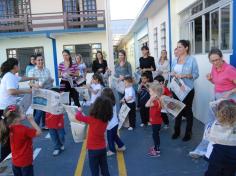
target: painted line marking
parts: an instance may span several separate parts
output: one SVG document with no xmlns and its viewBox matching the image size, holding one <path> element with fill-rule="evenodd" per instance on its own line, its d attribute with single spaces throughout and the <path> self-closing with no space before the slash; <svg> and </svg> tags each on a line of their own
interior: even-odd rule
<svg viewBox="0 0 236 176">
<path fill-rule="evenodd" d="M 119 176 L 127 176 L 127 172 L 126 167 L 124 156 L 124 154 L 123 156 L 124 152 L 117 152 L 117 160 L 118 166 Z M 120 137 L 119 131 L 118 134 Z"/>
</svg>

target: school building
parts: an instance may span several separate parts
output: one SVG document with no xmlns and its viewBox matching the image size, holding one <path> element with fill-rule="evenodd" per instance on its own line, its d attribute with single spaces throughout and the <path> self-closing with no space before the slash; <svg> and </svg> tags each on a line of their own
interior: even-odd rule
<svg viewBox="0 0 236 176">
<path fill-rule="evenodd" d="M 188 39 L 191 43 L 191 53 L 196 59 L 198 63 L 200 75 L 195 84 L 194 114 L 196 118 L 203 122 L 207 119 L 208 107 L 208 103 L 213 97 L 213 85 L 207 81 L 206 76 L 211 70 L 211 65 L 208 59 L 208 52 L 213 47 L 219 47 L 223 52 L 225 61 L 236 66 L 236 57 L 235 59 L 236 46 L 233 42 L 236 38 L 236 24 L 232 22 L 236 20 L 236 10 L 232 11 L 236 6 L 236 0 L 151 0 L 147 0 L 143 8 L 130 28 L 128 33 L 121 41 L 117 49 L 124 48 L 127 52 L 129 62 L 133 65 L 133 69 L 139 67 L 139 58 L 141 55 L 140 47 L 144 45 L 149 46 L 151 55 L 154 56 L 157 64 L 162 49 L 166 49 L 168 53 L 168 57 L 170 61 L 174 59 L 174 54 L 173 52 L 177 45 L 178 40 L 183 39 Z"/>
<path fill-rule="evenodd" d="M 27 0 L 0 0 L 0 63 L 4 62 L 7 59 L 13 57 L 19 59 L 20 71 L 21 76 L 25 73 L 25 68 L 29 61 L 29 57 L 34 54 L 40 53 L 44 55 L 46 67 L 50 69 L 52 76 L 55 77 L 56 83 L 58 86 L 57 67 L 62 60 L 62 49 L 69 49 L 73 57 L 77 54 L 81 54 L 83 57 L 88 67 L 91 67 L 92 61 L 95 57 L 96 52 L 100 50 L 104 53 L 110 67 L 113 68 L 113 62 L 112 43 L 111 33 L 109 31 L 110 26 L 109 1 L 107 0 Z"/>
</svg>

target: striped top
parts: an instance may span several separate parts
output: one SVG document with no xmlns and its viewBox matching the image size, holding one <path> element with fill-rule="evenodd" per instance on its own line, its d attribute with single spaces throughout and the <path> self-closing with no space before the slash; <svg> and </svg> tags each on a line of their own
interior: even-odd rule
<svg viewBox="0 0 236 176">
<path fill-rule="evenodd" d="M 61 71 L 62 75 L 62 78 L 66 75 L 70 73 L 74 74 L 79 71 L 78 66 L 76 63 L 72 63 L 72 66 L 68 68 L 65 66 L 64 62 L 61 62 L 59 65 L 58 70 Z M 76 79 L 74 76 L 73 79 Z"/>
</svg>

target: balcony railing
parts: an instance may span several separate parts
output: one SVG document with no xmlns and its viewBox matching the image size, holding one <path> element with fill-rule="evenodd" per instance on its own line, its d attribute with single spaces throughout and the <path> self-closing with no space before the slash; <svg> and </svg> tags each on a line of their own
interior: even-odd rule
<svg viewBox="0 0 236 176">
<path fill-rule="evenodd" d="M 28 14 L 20 16 L 16 16 L 14 17 L 10 16 L 0 17 L 0 32 L 26 32 L 31 31 L 54 30 L 58 30 L 82 28 L 105 28 L 105 14 L 104 10 L 98 10 L 94 11 L 86 11 L 68 12 L 44 13 L 32 14 Z"/>
</svg>

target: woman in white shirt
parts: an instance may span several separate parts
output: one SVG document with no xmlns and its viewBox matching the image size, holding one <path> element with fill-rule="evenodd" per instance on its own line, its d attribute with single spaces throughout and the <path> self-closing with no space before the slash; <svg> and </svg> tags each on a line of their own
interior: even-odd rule
<svg viewBox="0 0 236 176">
<path fill-rule="evenodd" d="M 161 52 L 161 56 L 158 62 L 157 69 L 158 73 L 162 75 L 165 79 L 166 80 L 168 80 L 169 64 L 169 62 L 167 58 L 167 52 L 166 50 L 162 50 Z"/>
<path fill-rule="evenodd" d="M 9 105 L 13 105 L 17 103 L 17 95 L 24 94 L 29 94 L 32 92 L 31 89 L 22 89 L 24 90 L 19 89 L 19 82 L 33 80 L 36 78 L 20 77 L 16 76 L 16 72 L 17 74 L 19 70 L 18 64 L 18 60 L 13 58 L 11 58 L 4 62 L 1 66 L 1 71 L 0 96 L 0 116 L 2 116 L 4 111 Z M 7 157 L 10 152 L 10 145 L 9 140 L 5 145 L 1 145 L 1 154 L 0 163 L 6 157 Z M 0 118 L 1 121 L 3 119 L 1 118 Z"/>
<path fill-rule="evenodd" d="M 79 77 L 78 81 L 76 81 L 78 85 L 78 86 L 85 85 L 86 83 L 86 77 L 87 69 L 86 65 L 83 60 L 82 55 L 78 54 L 75 59 L 78 66 L 79 73 Z M 85 80 L 83 82 L 79 81 L 81 80 Z"/>
</svg>

